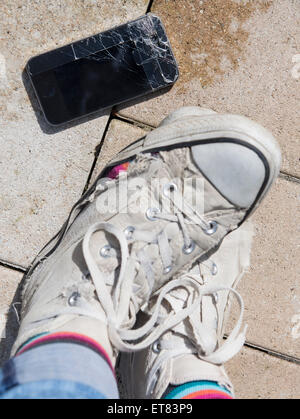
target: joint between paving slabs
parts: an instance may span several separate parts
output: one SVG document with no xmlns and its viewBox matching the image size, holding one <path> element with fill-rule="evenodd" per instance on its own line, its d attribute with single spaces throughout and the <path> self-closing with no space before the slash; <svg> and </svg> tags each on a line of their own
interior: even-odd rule
<svg viewBox="0 0 300 419">
<path fill-rule="evenodd" d="M 113 119 L 117 120 L 121 122 L 127 123 L 134 126 L 149 132 L 155 129 L 156 127 L 146 123 L 136 120 L 132 118 L 125 117 L 116 113 L 113 114 Z"/>
<path fill-rule="evenodd" d="M 24 274 L 28 271 L 28 268 L 21 265 L 15 264 L 15 263 L 0 259 L 0 267 L 2 267 L 16 271 L 17 271 Z"/>
<path fill-rule="evenodd" d="M 152 8 L 152 6 L 154 2 L 154 0 L 149 0 L 148 6 L 146 12 L 146 13 L 150 13 Z"/>
<path fill-rule="evenodd" d="M 111 111 L 110 115 L 104 130 L 103 134 L 99 143 L 96 147 L 94 154 L 94 159 L 89 172 L 85 185 L 82 192 L 82 196 L 86 193 L 89 187 L 90 182 L 94 171 L 103 146 L 107 132 L 110 126 L 110 124 L 113 118 L 113 111 Z"/>
<path fill-rule="evenodd" d="M 279 178 L 284 180 L 300 184 L 300 178 L 294 175 L 292 175 L 283 171 L 280 171 Z"/>
<path fill-rule="evenodd" d="M 278 351 L 251 343 L 246 341 L 244 345 L 245 347 L 261 352 L 273 357 L 292 363 L 299 365 L 300 365 L 300 359 L 291 355 L 286 354 Z"/>
</svg>

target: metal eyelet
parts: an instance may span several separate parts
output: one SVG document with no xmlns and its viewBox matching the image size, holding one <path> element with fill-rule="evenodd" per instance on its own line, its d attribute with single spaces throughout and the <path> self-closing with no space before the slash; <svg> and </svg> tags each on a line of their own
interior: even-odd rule
<svg viewBox="0 0 300 419">
<path fill-rule="evenodd" d="M 135 230 L 135 227 L 131 226 L 128 226 L 124 231 L 124 233 L 126 237 L 127 240 L 131 240 L 133 238 L 133 234 Z"/>
<path fill-rule="evenodd" d="M 213 221 L 208 221 L 209 228 L 204 230 L 205 234 L 210 235 L 214 234 L 216 231 L 218 227 L 218 226 L 217 222 Z"/>
<path fill-rule="evenodd" d="M 218 271 L 218 267 L 217 267 L 216 263 L 212 262 L 211 274 L 214 276 L 217 275 Z"/>
<path fill-rule="evenodd" d="M 194 251 L 195 247 L 195 245 L 194 241 L 191 241 L 190 245 L 186 247 L 185 245 L 183 246 L 182 251 L 183 253 L 189 255 L 187 254 L 191 254 Z"/>
<path fill-rule="evenodd" d="M 91 276 L 89 272 L 88 271 L 84 273 L 82 273 L 81 279 L 84 281 L 88 281 L 90 280 L 90 276 Z"/>
<path fill-rule="evenodd" d="M 159 353 L 161 350 L 161 345 L 159 341 L 155 341 L 152 346 L 152 349 L 154 353 Z"/>
<path fill-rule="evenodd" d="M 80 297 L 81 296 L 79 292 L 78 293 L 77 291 L 72 293 L 68 300 L 68 304 L 71 306 L 75 306 L 77 302 Z"/>
<path fill-rule="evenodd" d="M 106 245 L 102 247 L 99 252 L 100 256 L 106 258 L 110 257 L 110 253 L 112 249 L 110 245 Z"/>
<path fill-rule="evenodd" d="M 163 186 L 163 193 L 165 197 L 169 196 L 169 193 L 172 192 L 177 191 L 178 188 L 176 184 L 172 182 L 169 183 Z"/>
<path fill-rule="evenodd" d="M 159 214 L 160 212 L 159 208 L 151 207 L 153 208 L 148 208 L 146 212 L 146 218 L 147 216 L 148 220 L 153 221 L 157 221 L 157 217 L 156 219 L 155 214 Z"/>
<path fill-rule="evenodd" d="M 165 268 L 163 273 L 165 274 L 169 274 L 167 273 L 171 272 L 172 268 L 171 264 L 170 266 L 168 266 Z"/>
</svg>

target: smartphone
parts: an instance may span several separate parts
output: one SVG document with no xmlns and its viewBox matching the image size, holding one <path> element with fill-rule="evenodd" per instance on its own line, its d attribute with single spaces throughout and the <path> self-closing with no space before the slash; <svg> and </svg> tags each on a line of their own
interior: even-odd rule
<svg viewBox="0 0 300 419">
<path fill-rule="evenodd" d="M 107 108 L 120 104 L 173 84 L 179 76 L 178 67 L 163 25 L 159 17 L 150 13 L 135 20 L 101 33 L 31 58 L 27 64 L 27 71 L 47 122 L 52 125 L 59 125 Z"/>
</svg>

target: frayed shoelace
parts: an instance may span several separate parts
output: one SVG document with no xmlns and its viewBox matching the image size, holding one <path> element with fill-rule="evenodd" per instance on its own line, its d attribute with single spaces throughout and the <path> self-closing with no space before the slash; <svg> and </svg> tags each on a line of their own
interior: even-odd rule
<svg viewBox="0 0 300 419">
<path fill-rule="evenodd" d="M 158 374 L 164 364 L 171 359 L 178 357 L 182 355 L 193 354 L 197 355 L 202 360 L 217 365 L 222 365 L 232 358 L 240 351 L 244 344 L 247 327 L 246 325 L 241 333 L 240 331 L 243 317 L 244 307 L 243 301 L 239 293 L 234 288 L 213 286 L 208 284 L 204 285 L 200 285 L 201 281 L 201 277 L 199 274 L 198 281 L 189 277 L 192 282 L 196 282 L 200 288 L 200 296 L 196 298 L 198 305 L 184 320 L 188 319 L 191 329 L 188 335 L 182 324 L 177 325 L 172 329 L 182 340 L 182 345 L 176 338 L 176 342 L 170 335 L 167 339 L 161 339 L 155 342 L 152 349 L 158 354 L 154 362 L 147 375 L 147 383 L 146 392 L 149 397 L 152 394 L 157 381 Z M 213 335 L 214 330 L 199 319 L 199 310 L 203 297 L 210 296 L 215 302 L 215 294 L 221 291 L 225 291 L 233 293 L 237 300 L 240 307 L 240 315 L 233 329 L 223 345 L 217 347 L 217 342 Z M 174 298 L 171 290 L 170 295 L 166 297 L 174 312 L 177 310 L 174 305 Z M 176 290 L 177 296 L 183 293 L 183 287 L 180 286 L 181 290 Z M 164 322 L 164 318 L 158 320 Z M 181 280 L 185 279 L 182 276 Z"/>
<path fill-rule="evenodd" d="M 197 333 L 197 343 L 205 355 L 200 356 L 205 360 L 216 364 L 225 362 L 239 352 L 245 341 L 245 332 L 239 333 L 241 327 L 244 308 L 242 298 L 233 288 L 206 285 L 204 289 L 199 282 L 187 275 L 178 279 L 171 280 L 157 292 L 156 302 L 149 320 L 140 328 L 131 330 L 136 321 L 137 305 L 134 300 L 133 287 L 133 280 L 135 275 L 136 259 L 129 255 L 128 243 L 124 233 L 109 223 L 100 223 L 91 227 L 85 236 L 83 243 L 83 253 L 99 300 L 104 310 L 106 316 L 109 334 L 112 343 L 119 351 L 130 352 L 145 349 L 156 341 L 162 335 L 192 315 L 200 306 L 203 296 L 214 295 L 221 290 L 233 292 L 239 303 L 241 312 L 239 320 L 223 346 L 209 354 L 210 349 L 206 344 L 205 336 L 207 335 L 206 327 L 199 323 L 192 324 Z M 100 229 L 112 234 L 119 242 L 121 262 L 119 276 L 112 294 L 107 286 L 105 276 L 99 269 L 89 250 L 89 244 L 92 234 Z M 162 303 L 177 287 L 184 288 L 190 293 L 189 287 L 193 288 L 193 296 L 187 300 L 186 307 L 177 312 L 172 312 L 161 321 L 160 314 Z M 159 368 L 159 364 L 154 368 Z"/>
<path fill-rule="evenodd" d="M 110 223 L 103 222 L 92 225 L 86 233 L 82 245 L 84 258 L 98 297 L 106 316 L 110 339 L 117 349 L 121 351 L 131 351 L 143 349 L 154 342 L 160 335 L 182 321 L 193 311 L 199 302 L 192 303 L 185 309 L 175 315 L 170 315 L 165 323 L 155 327 L 159 313 L 161 302 L 169 292 L 181 284 L 177 280 L 171 281 L 161 288 L 152 317 L 142 328 L 131 330 L 136 320 L 136 313 L 139 309 L 134 296 L 133 284 L 138 264 L 144 271 L 151 291 L 155 281 L 151 260 L 143 249 L 136 254 L 130 254 L 128 241 L 129 237 L 122 231 Z M 217 230 L 217 224 L 213 221 L 207 221 L 178 194 L 176 183 L 169 183 L 163 187 L 163 196 L 172 202 L 176 210 L 176 214 L 163 214 L 157 209 L 149 208 L 146 215 L 153 220 L 159 219 L 179 224 L 184 240 L 183 252 L 190 254 L 194 249 L 195 245 L 190 238 L 186 224 L 189 220 L 200 226 L 206 234 L 211 235 Z M 100 270 L 90 251 L 90 241 L 93 234 L 98 231 L 103 231 L 112 235 L 118 242 L 121 262 L 118 278 L 109 291 L 108 287 L 107 278 Z M 162 230 L 159 234 L 148 231 L 140 231 L 133 229 L 130 233 L 130 240 L 135 240 L 157 244 L 165 275 L 172 270 L 172 251 L 166 229 Z M 184 285 L 197 286 L 187 278 L 179 281 Z M 136 343 L 130 344 L 133 340 Z"/>
</svg>

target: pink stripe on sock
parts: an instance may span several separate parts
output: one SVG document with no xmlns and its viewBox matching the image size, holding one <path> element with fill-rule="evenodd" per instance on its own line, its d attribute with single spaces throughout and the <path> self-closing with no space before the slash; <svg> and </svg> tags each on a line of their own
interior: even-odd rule
<svg viewBox="0 0 300 419">
<path fill-rule="evenodd" d="M 98 342 L 91 338 L 87 336 L 70 332 L 59 332 L 57 333 L 49 334 L 45 336 L 38 338 L 24 346 L 15 355 L 18 356 L 30 349 L 36 346 L 41 344 L 48 343 L 59 340 L 73 340 L 76 344 L 76 341 L 90 346 L 102 355 L 105 359 L 114 373 L 114 368 L 108 355 L 102 346 Z"/>
</svg>

